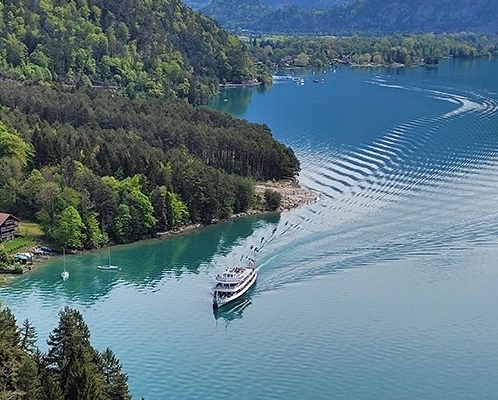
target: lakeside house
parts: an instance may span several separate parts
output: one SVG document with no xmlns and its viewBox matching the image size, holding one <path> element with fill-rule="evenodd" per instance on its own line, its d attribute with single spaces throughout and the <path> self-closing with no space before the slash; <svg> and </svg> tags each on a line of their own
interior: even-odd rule
<svg viewBox="0 0 498 400">
<path fill-rule="evenodd" d="M 0 242 L 10 240 L 20 233 L 19 232 L 18 224 L 20 220 L 11 214 L 3 213 L 0 212 Z"/>
</svg>

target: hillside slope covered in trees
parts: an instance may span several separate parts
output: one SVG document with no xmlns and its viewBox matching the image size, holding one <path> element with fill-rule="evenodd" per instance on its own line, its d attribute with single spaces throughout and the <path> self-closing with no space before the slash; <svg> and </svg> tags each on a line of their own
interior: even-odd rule
<svg viewBox="0 0 498 400">
<path fill-rule="evenodd" d="M 494 33 L 498 32 L 498 3 L 494 0 L 358 0 L 336 5 L 318 6 L 313 9 L 295 4 L 280 7 L 276 9 L 267 6 L 264 0 L 240 0 L 235 2 L 230 0 L 213 0 L 202 11 L 211 16 L 229 30 L 249 30 L 254 32 L 334 34 L 367 33 L 383 34 L 429 32 L 471 32 Z M 250 4 L 252 8 L 251 15 L 245 16 L 244 11 Z"/>
<path fill-rule="evenodd" d="M 254 66 L 245 44 L 219 27 L 214 21 L 186 7 L 178 0 L 0 0 L 0 210 L 40 223 L 47 238 L 58 245 L 70 248 L 91 248 L 100 246 L 109 239 L 123 243 L 135 240 L 188 223 L 205 223 L 247 210 L 254 201 L 253 180 L 292 178 L 299 172 L 299 163 L 291 149 L 275 141 L 267 127 L 248 123 L 207 109 L 188 105 L 203 103 L 217 88 L 219 82 L 243 82 L 254 77 Z"/>
<path fill-rule="evenodd" d="M 219 82 L 239 83 L 255 78 L 254 68 L 243 43 L 223 30 L 212 20 L 188 8 L 179 0 L 61 0 L 1 0 L 0 5 L 0 75 L 29 84 L 51 84 L 56 82 L 73 85 L 94 85 L 124 88 L 128 94 L 133 96 L 141 93 L 186 99 L 193 104 L 204 103 L 208 96 L 216 91 Z"/>
<path fill-rule="evenodd" d="M 152 98 L 131 99 L 107 91 L 88 88 L 71 93 L 48 88 L 23 86 L 13 82 L 0 82 L 0 162 L 0 209 L 15 214 L 19 217 L 39 221 L 46 235 L 57 243 L 70 248 L 90 248 L 102 245 L 108 237 L 119 242 L 128 242 L 188 223 L 204 223 L 248 210 L 253 200 L 252 179 L 275 179 L 292 178 L 299 172 L 299 163 L 292 150 L 274 140 L 267 127 L 246 122 L 205 108 L 191 106 L 184 102 Z"/>
</svg>

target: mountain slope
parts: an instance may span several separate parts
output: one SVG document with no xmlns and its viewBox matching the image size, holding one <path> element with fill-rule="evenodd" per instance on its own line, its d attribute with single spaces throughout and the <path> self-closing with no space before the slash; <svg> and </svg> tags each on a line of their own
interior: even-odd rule
<svg viewBox="0 0 498 400">
<path fill-rule="evenodd" d="M 217 20 L 225 27 L 233 30 L 242 29 L 267 32 L 336 34 L 358 32 L 378 33 L 433 32 L 453 32 L 468 31 L 488 33 L 498 32 L 498 2 L 494 0 L 357 0 L 351 3 L 324 6 L 320 9 L 310 9 L 295 5 L 291 5 L 275 9 L 265 6 L 269 2 L 275 4 L 281 3 L 280 0 L 213 0 L 203 11 Z M 243 10 L 249 7 L 251 11 L 250 16 L 246 16 Z"/>
<path fill-rule="evenodd" d="M 3 76 L 31 84 L 51 84 L 57 82 L 75 85 L 117 86 L 125 89 L 131 95 L 147 93 L 159 96 L 187 98 L 193 103 L 199 103 L 217 89 L 218 83 L 224 81 L 237 83 L 254 78 L 254 71 L 245 46 L 242 42 L 222 29 L 213 20 L 188 8 L 179 0 L 2 0 L 0 4 L 0 72 Z"/>
<path fill-rule="evenodd" d="M 307 9 L 325 9 L 337 4 L 348 3 L 354 1 L 352 0 L 284 0 L 260 0 L 259 3 L 263 6 L 269 8 L 277 8 L 289 6 L 296 6 L 300 8 Z M 184 0 L 184 3 L 188 6 L 194 9 L 201 9 L 207 6 L 211 3 L 211 0 Z M 235 0 L 234 3 L 238 2 Z"/>
</svg>

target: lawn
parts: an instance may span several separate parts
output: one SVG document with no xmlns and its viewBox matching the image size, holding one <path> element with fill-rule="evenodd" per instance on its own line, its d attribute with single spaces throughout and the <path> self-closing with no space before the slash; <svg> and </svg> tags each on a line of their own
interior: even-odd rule
<svg viewBox="0 0 498 400">
<path fill-rule="evenodd" d="M 37 240 L 41 240 L 43 236 L 43 233 L 39 224 L 32 222 L 25 221 L 21 221 L 20 223 L 19 221 L 19 233 L 24 237 L 30 237 Z"/>
<path fill-rule="evenodd" d="M 36 240 L 34 238 L 30 237 L 18 237 L 11 240 L 3 242 L 2 244 L 5 251 L 9 254 L 13 254 L 25 248 L 34 246 L 36 244 Z"/>
<path fill-rule="evenodd" d="M 13 254 L 33 246 L 42 240 L 43 236 L 43 233 L 38 223 L 30 222 L 23 221 L 19 223 L 19 232 L 22 236 L 16 238 L 12 240 L 6 241 L 2 243 L 4 250 L 9 254 Z"/>
</svg>

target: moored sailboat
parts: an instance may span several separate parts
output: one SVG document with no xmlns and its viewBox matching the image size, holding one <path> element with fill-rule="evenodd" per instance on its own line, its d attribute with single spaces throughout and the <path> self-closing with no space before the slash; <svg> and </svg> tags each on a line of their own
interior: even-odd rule
<svg viewBox="0 0 498 400">
<path fill-rule="evenodd" d="M 63 248 L 63 266 L 64 264 L 63 271 L 61 273 L 61 277 L 63 281 L 69 279 L 69 273 L 66 269 L 66 263 L 65 252 L 65 248 Z"/>
<path fill-rule="evenodd" d="M 112 265 L 111 260 L 110 246 L 108 246 L 108 264 L 98 265 L 97 268 L 103 270 L 117 270 L 120 268 L 116 265 Z"/>
</svg>

